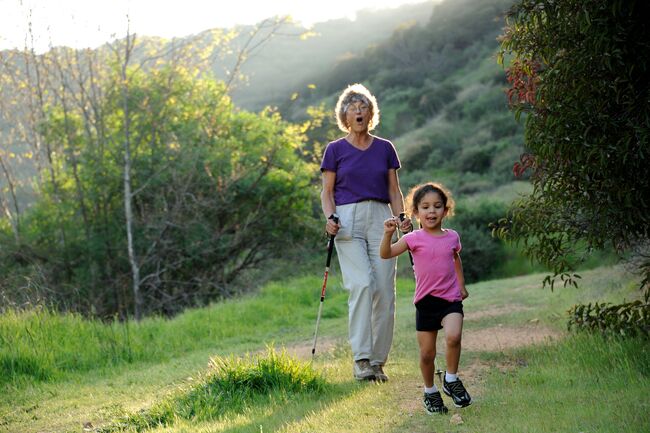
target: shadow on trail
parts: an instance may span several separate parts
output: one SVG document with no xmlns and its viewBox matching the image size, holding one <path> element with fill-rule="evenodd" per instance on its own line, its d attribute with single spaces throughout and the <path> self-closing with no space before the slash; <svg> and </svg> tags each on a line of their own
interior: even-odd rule
<svg viewBox="0 0 650 433">
<path fill-rule="evenodd" d="M 301 424 L 295 431 L 329 431 L 320 424 L 321 413 L 330 412 L 332 405 L 363 391 L 363 386 L 355 382 L 351 382 L 336 385 L 330 385 L 324 393 L 317 395 L 301 395 L 299 401 L 282 402 L 278 401 L 257 405 L 252 409 L 260 415 L 247 414 L 249 421 L 244 424 L 213 430 L 226 433 L 261 432 L 273 432 L 286 428 L 291 431 L 295 430 L 290 427 L 296 424 Z M 305 427 L 305 423 L 310 424 Z"/>
</svg>

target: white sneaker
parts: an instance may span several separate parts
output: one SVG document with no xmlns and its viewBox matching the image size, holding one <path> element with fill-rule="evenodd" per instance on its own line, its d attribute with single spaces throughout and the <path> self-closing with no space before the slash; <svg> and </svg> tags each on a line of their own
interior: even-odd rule
<svg viewBox="0 0 650 433">
<path fill-rule="evenodd" d="M 370 364 L 368 359 L 362 359 L 354 362 L 353 372 L 355 379 L 360 380 L 372 380 L 375 378 L 375 374 Z"/>
</svg>

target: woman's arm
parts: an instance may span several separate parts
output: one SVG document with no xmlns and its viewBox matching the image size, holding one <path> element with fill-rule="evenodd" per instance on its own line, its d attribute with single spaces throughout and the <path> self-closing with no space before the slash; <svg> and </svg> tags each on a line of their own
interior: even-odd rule
<svg viewBox="0 0 650 433">
<path fill-rule="evenodd" d="M 454 264 L 456 273 L 460 288 L 461 295 L 462 299 L 466 299 L 469 295 L 469 294 L 465 286 L 465 282 L 462 263 L 459 252 L 454 252 Z"/>
<path fill-rule="evenodd" d="M 404 207 L 403 196 L 399 185 L 399 181 L 396 169 L 388 169 L 388 190 L 391 208 L 393 215 L 397 216 L 404 211 Z"/>
<path fill-rule="evenodd" d="M 331 235 L 336 235 L 340 226 L 329 217 L 336 212 L 336 207 L 334 197 L 334 187 L 336 179 L 336 175 L 335 171 L 325 170 L 322 173 L 322 181 L 321 202 L 322 210 L 326 219 L 326 232 Z"/>
<path fill-rule="evenodd" d="M 396 169 L 389 169 L 388 174 L 388 182 L 390 205 L 393 215 L 398 216 L 404 212 L 404 202 L 402 193 L 399 185 L 399 181 Z M 400 222 L 400 229 L 404 232 L 412 231 L 412 224 L 410 218 L 406 218 Z"/>
</svg>

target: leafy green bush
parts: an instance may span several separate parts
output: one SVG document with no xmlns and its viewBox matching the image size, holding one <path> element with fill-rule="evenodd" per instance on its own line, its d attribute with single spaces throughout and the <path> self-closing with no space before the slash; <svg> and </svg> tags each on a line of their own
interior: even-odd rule
<svg viewBox="0 0 650 433">
<path fill-rule="evenodd" d="M 630 336 L 641 336 L 650 337 L 650 290 L 646 290 L 644 299 L 615 305 L 610 303 L 594 303 L 574 305 L 569 311 L 568 329 L 602 333 L 607 335 Z"/>
<path fill-rule="evenodd" d="M 495 149 L 488 146 L 474 146 L 472 147 L 464 148 L 458 158 L 459 169 L 464 172 L 483 173 L 489 169 L 491 165 Z"/>
<path fill-rule="evenodd" d="M 506 251 L 503 242 L 491 236 L 489 224 L 504 213 L 505 205 L 499 202 L 486 200 L 473 204 L 466 204 L 462 201 L 458 204 L 455 216 L 449 220 L 448 225 L 456 230 L 461 235 L 462 250 L 461 254 L 466 282 L 471 283 L 493 277 L 506 257 Z"/>
<path fill-rule="evenodd" d="M 586 1 L 578 0 L 519 0 L 511 8 L 506 17 L 507 25 L 501 38 L 500 63 L 507 57 L 508 96 L 516 117 L 525 113 L 526 156 L 517 167 L 517 172 L 531 169 L 534 188 L 530 195 L 514 204 L 499 230 L 501 236 L 522 244 L 527 254 L 551 268 L 554 274 L 573 284 L 572 275 L 575 263 L 569 260 L 580 241 L 585 241 L 590 249 L 602 249 L 606 246 L 619 251 L 631 250 L 636 243 L 650 240 L 650 180 L 647 171 L 650 155 L 650 113 L 648 77 L 650 73 L 650 32 L 646 23 L 647 7 L 646 2 L 621 0 Z M 650 261 L 646 256 L 645 279 L 650 283 Z"/>
</svg>

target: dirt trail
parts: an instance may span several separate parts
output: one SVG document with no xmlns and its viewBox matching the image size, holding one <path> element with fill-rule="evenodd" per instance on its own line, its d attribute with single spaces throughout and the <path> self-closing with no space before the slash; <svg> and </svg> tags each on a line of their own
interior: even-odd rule
<svg viewBox="0 0 650 433">
<path fill-rule="evenodd" d="M 474 352 L 498 352 L 519 347 L 537 344 L 562 337 L 560 333 L 541 324 L 534 319 L 523 325 L 519 326 L 510 326 L 500 325 L 479 329 L 464 330 L 462 343 L 463 353 Z M 488 362 L 479 360 L 475 358 L 468 361 L 465 356 L 461 361 L 461 367 L 460 374 L 463 381 L 467 386 L 474 400 L 481 399 L 483 380 L 488 371 L 496 369 L 504 372 L 514 368 L 525 366 L 525 360 L 514 360 L 510 362 Z M 423 392 L 421 379 L 419 375 L 414 375 L 393 388 L 395 400 L 400 406 L 400 411 L 410 417 L 422 412 L 422 401 L 412 396 Z M 514 311 L 524 311 L 530 308 L 518 306 L 508 306 L 475 311 L 465 316 L 466 322 L 489 317 L 507 316 Z M 444 337 L 442 332 L 438 337 L 438 359 L 444 359 Z M 434 381 L 440 388 L 439 377 L 435 377 Z M 451 411 L 458 411 L 453 406 L 449 406 Z M 413 433 L 421 431 L 416 429 Z"/>
<path fill-rule="evenodd" d="M 480 329 L 464 330 L 462 343 L 463 351 L 468 352 L 483 351 L 494 352 L 541 343 L 549 339 L 559 338 L 561 334 L 539 323 L 538 319 L 533 319 L 521 326 L 511 326 L 499 325 Z M 491 317 L 505 316 L 515 312 L 532 310 L 532 308 L 519 306 L 506 306 L 474 311 L 465 315 L 465 322 Z M 305 360 L 311 358 L 311 352 L 314 342 L 305 342 L 286 346 L 285 348 L 288 354 L 299 359 Z M 317 342 L 317 353 L 321 354 L 332 350 L 341 343 L 341 339 L 322 337 Z M 444 331 L 439 334 L 438 351 L 440 355 L 444 354 L 444 345 L 443 341 Z"/>
</svg>

